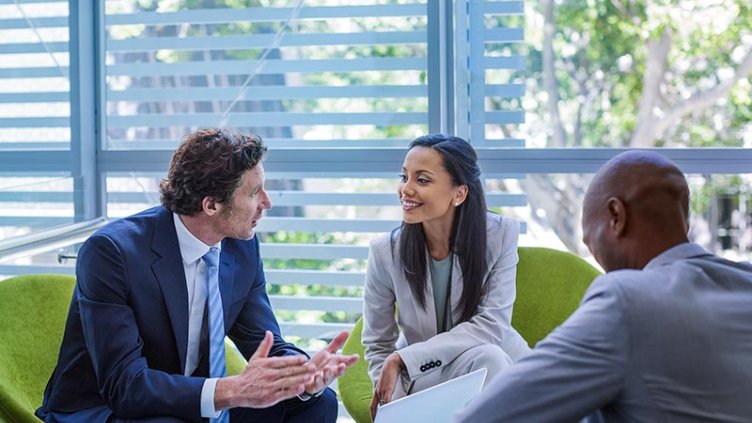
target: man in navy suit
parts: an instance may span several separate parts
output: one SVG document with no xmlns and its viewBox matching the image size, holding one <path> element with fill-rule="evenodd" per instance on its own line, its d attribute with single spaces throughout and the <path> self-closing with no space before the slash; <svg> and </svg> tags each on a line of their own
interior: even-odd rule
<svg viewBox="0 0 752 423">
<path fill-rule="evenodd" d="M 303 351 L 283 340 L 269 302 L 255 226 L 272 203 L 264 189 L 263 159 L 266 149 L 260 138 L 212 129 L 189 134 L 173 156 L 167 179 L 161 185 L 162 205 L 114 222 L 93 234 L 80 249 L 77 262 L 77 279 L 57 365 L 45 391 L 43 404 L 36 415 L 47 422 L 156 422 L 198 421 L 217 417 L 226 409 L 232 422 L 335 422 L 337 414 L 336 396 L 327 386 L 358 358 L 335 353 L 348 336 L 342 331 L 326 348 L 309 359 Z M 209 378 L 208 284 L 211 280 L 203 256 L 212 248 L 219 248 L 218 282 L 226 333 L 250 362 L 239 376 Z"/>
</svg>

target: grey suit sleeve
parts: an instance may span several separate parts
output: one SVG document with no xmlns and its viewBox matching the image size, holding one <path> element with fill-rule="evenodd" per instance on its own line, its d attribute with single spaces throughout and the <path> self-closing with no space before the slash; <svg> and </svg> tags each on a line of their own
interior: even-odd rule
<svg viewBox="0 0 752 423">
<path fill-rule="evenodd" d="M 365 357 L 368 364 L 369 375 L 375 387 L 379 377 L 384 361 L 396 348 L 396 344 L 399 334 L 398 326 L 395 317 L 395 295 L 392 281 L 384 261 L 383 255 L 389 253 L 388 249 L 378 248 L 376 243 L 372 243 L 370 248 L 365 282 L 362 342 L 365 347 Z"/>
<path fill-rule="evenodd" d="M 574 422 L 602 407 L 617 396 L 623 385 L 630 342 L 622 295 L 618 283 L 606 276 L 597 279 L 588 291 L 581 305 L 570 318 L 537 345 L 533 352 L 496 377 L 473 402 L 456 417 L 455 421 L 479 423 L 498 422 L 512 423 L 517 422 Z"/>
<path fill-rule="evenodd" d="M 506 343 L 505 336 L 518 335 L 511 328 L 512 310 L 516 295 L 516 266 L 518 262 L 517 246 L 518 234 L 518 223 L 508 220 L 504 225 L 501 253 L 490 265 L 492 266 L 485 280 L 486 292 L 482 298 L 476 314 L 468 321 L 458 324 L 449 331 L 438 334 L 423 342 L 415 343 L 403 348 L 399 352 L 411 380 L 422 377 L 433 371 L 439 371 L 438 367 L 425 372 L 418 370 L 428 358 L 448 364 L 462 353 L 475 346 L 491 343 L 504 348 Z M 525 343 L 520 338 L 519 343 Z"/>
</svg>

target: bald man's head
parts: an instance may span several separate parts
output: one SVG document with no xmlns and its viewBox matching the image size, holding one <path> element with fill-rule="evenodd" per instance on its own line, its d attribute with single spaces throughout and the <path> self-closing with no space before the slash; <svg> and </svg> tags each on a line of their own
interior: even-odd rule
<svg viewBox="0 0 752 423">
<path fill-rule="evenodd" d="M 687 241 L 688 224 L 689 190 L 684 176 L 677 166 L 660 154 L 650 151 L 636 150 L 622 153 L 610 160 L 597 172 L 586 194 L 583 209 L 583 239 L 597 260 L 607 271 L 625 268 L 641 268 L 656 255 L 673 246 Z"/>
</svg>

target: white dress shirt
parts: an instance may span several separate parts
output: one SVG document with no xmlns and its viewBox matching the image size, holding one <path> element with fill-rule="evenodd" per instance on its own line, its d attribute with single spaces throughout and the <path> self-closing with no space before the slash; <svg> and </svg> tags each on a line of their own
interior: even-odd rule
<svg viewBox="0 0 752 423">
<path fill-rule="evenodd" d="M 175 227 L 185 275 L 187 288 L 189 312 L 188 330 L 188 343 L 184 375 L 189 376 L 195 371 L 198 365 L 198 358 L 202 323 L 207 297 L 207 266 L 201 258 L 213 247 L 221 249 L 221 242 L 209 247 L 192 234 L 184 225 L 178 214 L 173 213 Z M 201 396 L 201 417 L 214 418 L 219 417 L 219 412 L 215 409 L 214 400 L 217 378 L 207 378 L 203 386 Z"/>
</svg>

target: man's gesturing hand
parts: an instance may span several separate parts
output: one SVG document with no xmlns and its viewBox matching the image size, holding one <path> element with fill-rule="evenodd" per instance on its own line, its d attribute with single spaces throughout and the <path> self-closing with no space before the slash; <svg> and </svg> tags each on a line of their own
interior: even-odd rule
<svg viewBox="0 0 752 423">
<path fill-rule="evenodd" d="M 313 383 L 317 368 L 307 362 L 307 358 L 301 355 L 278 357 L 268 357 L 273 343 L 273 334 L 267 330 L 264 338 L 240 375 L 223 378 L 217 381 L 215 393 L 215 406 L 217 410 L 235 407 L 265 408 L 273 405 L 283 400 L 291 398 L 304 392 L 306 386 Z"/>
<path fill-rule="evenodd" d="M 347 367 L 355 363 L 358 358 L 358 354 L 344 356 L 336 353 L 348 338 L 349 334 L 347 331 L 342 331 L 323 349 L 315 354 L 309 362 L 316 370 L 315 378 L 311 381 L 305 384 L 305 392 L 312 394 L 318 393 L 327 387 L 333 381 L 344 374 Z"/>
</svg>

